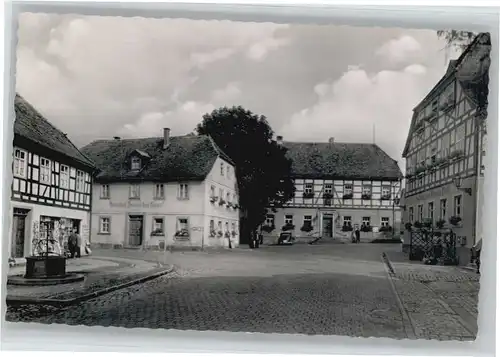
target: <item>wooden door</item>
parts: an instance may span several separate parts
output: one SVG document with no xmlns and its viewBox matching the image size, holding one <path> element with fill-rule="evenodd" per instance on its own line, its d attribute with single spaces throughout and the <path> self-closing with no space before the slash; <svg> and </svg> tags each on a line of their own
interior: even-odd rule
<svg viewBox="0 0 500 357">
<path fill-rule="evenodd" d="M 332 238 L 333 236 L 333 217 L 330 215 L 324 215 L 323 218 L 323 231 L 322 236 L 328 238 Z"/>
<path fill-rule="evenodd" d="M 129 216 L 129 245 L 132 246 L 141 246 L 142 244 L 143 226 L 143 217 L 141 216 Z"/>
<path fill-rule="evenodd" d="M 26 214 L 22 213 L 17 213 L 15 212 L 13 216 L 12 244 L 11 245 L 11 258 L 20 258 L 24 257 L 25 243 Z"/>
</svg>

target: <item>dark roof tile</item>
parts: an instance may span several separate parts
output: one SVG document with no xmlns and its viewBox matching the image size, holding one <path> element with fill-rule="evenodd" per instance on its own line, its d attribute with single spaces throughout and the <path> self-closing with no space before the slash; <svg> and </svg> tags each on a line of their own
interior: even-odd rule
<svg viewBox="0 0 500 357">
<path fill-rule="evenodd" d="M 111 181 L 154 180 L 163 181 L 202 180 L 206 178 L 213 166 L 217 157 L 220 156 L 230 163 L 229 158 L 218 148 L 209 136 L 196 136 L 189 135 L 171 137 L 169 146 L 163 150 L 163 138 L 159 137 L 135 139 L 105 140 L 94 141 L 80 150 L 90 157 L 101 171 L 97 176 L 97 180 L 104 181 Z M 144 168 L 137 172 L 131 172 L 127 159 L 133 151 L 147 153 L 150 157 Z"/>
<path fill-rule="evenodd" d="M 81 163 L 91 168 L 95 168 L 93 162 L 81 152 L 74 145 L 67 136 L 53 125 L 46 119 L 29 103 L 20 95 L 16 93 L 15 100 L 15 111 L 14 134 L 44 147 Z"/>
<path fill-rule="evenodd" d="M 397 180 L 401 178 L 402 174 L 397 162 L 376 145 L 372 144 L 342 143 L 312 143 L 284 142 L 284 146 L 288 149 L 287 155 L 292 161 L 292 177 L 299 178 L 364 179 L 393 180 Z"/>
</svg>

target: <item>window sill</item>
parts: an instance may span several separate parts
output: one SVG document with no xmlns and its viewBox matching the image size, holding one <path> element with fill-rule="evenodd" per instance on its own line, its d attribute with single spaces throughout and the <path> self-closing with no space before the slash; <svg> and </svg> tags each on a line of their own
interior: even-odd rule
<svg viewBox="0 0 500 357">
<path fill-rule="evenodd" d="M 154 197 L 153 200 L 158 201 L 164 201 L 165 199 L 165 197 Z"/>
<path fill-rule="evenodd" d="M 140 200 L 140 197 L 129 197 L 129 200 Z"/>
<path fill-rule="evenodd" d="M 109 197 L 100 197 L 101 200 L 108 200 L 111 198 Z"/>
<path fill-rule="evenodd" d="M 185 201 L 189 200 L 189 196 L 188 198 L 185 198 L 177 197 L 177 200 L 184 201 Z"/>
<path fill-rule="evenodd" d="M 99 232 L 96 234 L 101 235 L 111 235 L 111 233 L 109 232 Z"/>
<path fill-rule="evenodd" d="M 160 234 L 156 233 L 157 234 L 150 234 L 151 237 L 165 237 L 165 234 L 164 233 Z"/>
</svg>

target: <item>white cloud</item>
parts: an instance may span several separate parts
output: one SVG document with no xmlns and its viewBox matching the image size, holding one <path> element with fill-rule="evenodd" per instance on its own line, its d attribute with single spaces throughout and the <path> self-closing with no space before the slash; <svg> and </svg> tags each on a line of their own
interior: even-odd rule
<svg viewBox="0 0 500 357">
<path fill-rule="evenodd" d="M 413 108 L 439 78 L 442 73 L 433 70 L 428 76 L 425 67 L 418 65 L 412 65 L 401 71 L 390 71 L 386 70 L 373 74 L 355 68 L 348 71 L 340 78 L 334 82 L 320 83 L 313 90 L 320 95 L 316 103 L 312 106 L 294 114 L 280 132 L 289 140 L 306 141 L 327 141 L 329 137 L 335 137 L 338 142 L 364 142 L 371 143 L 373 135 L 373 124 L 375 124 L 376 142 L 396 160 L 402 161 L 400 151 L 404 145 Z"/>
<path fill-rule="evenodd" d="M 251 45 L 247 52 L 247 56 L 252 59 L 256 61 L 262 61 L 267 57 L 268 53 L 280 47 L 290 44 L 290 40 L 287 38 L 273 38 L 269 37 Z"/>
<path fill-rule="evenodd" d="M 445 67 L 443 45 L 433 31 L 369 28 L 351 28 L 347 26 L 283 25 L 268 23 L 241 23 L 226 21 L 205 21 L 181 19 L 160 19 L 34 14 L 23 13 L 20 17 L 16 83 L 18 91 L 52 122 L 70 135 L 78 146 L 93 140 L 118 135 L 125 137 L 160 136 L 162 127 L 170 126 L 173 135 L 181 135 L 191 131 L 200 122 L 201 116 L 219 106 L 240 104 L 253 111 L 267 116 L 274 130 L 286 129 L 288 138 L 322 140 L 334 135 L 338 140 L 371 140 L 371 121 L 380 119 L 388 129 L 377 129 L 377 138 L 391 137 L 391 151 L 399 153 L 400 139 L 393 140 L 393 128 L 403 131 L 397 137 L 405 137 L 412 107 L 443 73 Z M 412 39 L 426 46 L 416 46 Z M 396 68 L 399 72 L 381 71 Z M 381 130 L 391 130 L 388 136 Z"/>
<path fill-rule="evenodd" d="M 221 89 L 214 90 L 212 94 L 212 100 L 217 103 L 225 102 L 229 102 L 237 98 L 241 93 L 241 91 L 239 87 L 239 84 L 235 82 L 230 82 L 232 83 L 228 83 L 226 87 Z M 229 106 L 229 103 L 225 103 L 228 104 Z"/>
<path fill-rule="evenodd" d="M 317 95 L 321 97 L 327 94 L 330 89 L 330 85 L 326 83 L 320 83 L 315 86 L 314 87 L 314 91 Z"/>
<path fill-rule="evenodd" d="M 144 114 L 134 123 L 125 124 L 120 131 L 120 135 L 127 137 L 141 137 L 158 136 L 160 128 L 167 127 L 173 128 L 172 135 L 183 135 L 192 131 L 200 121 L 203 115 L 212 111 L 218 107 L 225 105 L 230 101 L 238 97 L 241 93 L 238 83 L 230 82 L 223 88 L 213 90 L 209 102 L 191 101 L 179 102 L 175 110 L 163 112 L 149 112 Z"/>
<path fill-rule="evenodd" d="M 221 49 L 216 49 L 210 52 L 198 53 L 193 53 L 191 56 L 191 60 L 196 67 L 203 69 L 208 64 L 221 60 L 225 59 L 233 55 L 236 51 L 232 48 L 219 48 Z"/>
<path fill-rule="evenodd" d="M 162 113 L 178 110 L 187 99 L 186 94 L 197 81 L 199 72 L 218 62 L 226 60 L 238 53 L 244 54 L 255 45 L 264 48 L 259 55 L 263 56 L 279 46 L 273 40 L 277 30 L 288 26 L 266 23 L 257 24 L 223 21 L 196 21 L 181 19 L 160 19 L 62 15 L 52 15 L 24 13 L 19 16 L 19 42 L 17 52 L 17 90 L 64 131 L 71 131 L 70 126 L 85 122 L 75 133 L 79 138 L 103 135 L 111 135 L 133 119 L 146 117 L 145 122 L 150 123 L 160 120 L 149 117 L 149 113 Z M 96 127 L 100 128 L 98 135 L 91 129 Z M 74 118 L 73 124 L 68 124 L 68 118 Z M 182 118 L 184 113 L 181 109 L 177 114 Z M 203 99 L 210 104 L 210 98 Z M 224 93 L 216 93 L 220 98 Z M 170 116 L 163 114 L 165 120 Z M 207 104 L 200 104 L 203 109 Z"/>
<path fill-rule="evenodd" d="M 153 137 L 162 135 L 162 128 L 167 127 L 172 128 L 172 135 L 184 135 L 192 131 L 200 121 L 202 115 L 216 108 L 209 103 L 196 102 L 192 101 L 188 101 L 179 106 L 176 110 L 164 112 L 151 112 L 143 114 L 135 123 L 125 124 L 119 132 L 123 137 L 128 138 Z"/>
<path fill-rule="evenodd" d="M 408 65 L 404 70 L 405 72 L 418 75 L 422 75 L 426 74 L 427 70 L 425 66 L 418 64 Z"/>
<path fill-rule="evenodd" d="M 379 56 L 383 57 L 393 64 L 407 63 L 409 61 L 411 62 L 422 55 L 422 47 L 418 41 L 414 38 L 410 36 L 400 36 L 398 39 L 393 39 L 387 42 L 378 49 L 376 53 Z"/>
</svg>

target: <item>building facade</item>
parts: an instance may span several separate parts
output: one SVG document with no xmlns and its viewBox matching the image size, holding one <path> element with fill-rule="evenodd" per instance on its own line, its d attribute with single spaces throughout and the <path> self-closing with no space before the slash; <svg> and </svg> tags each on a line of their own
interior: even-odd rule
<svg viewBox="0 0 500 357">
<path fill-rule="evenodd" d="M 236 247 L 239 241 L 239 211 L 235 167 L 230 158 L 221 151 L 210 137 L 189 135 L 171 137 L 169 128 L 164 128 L 163 137 L 156 138 L 99 140 L 84 147 L 82 151 L 95 161 L 100 173 L 96 176 L 93 190 L 92 237 L 92 243 L 100 246 L 115 247 L 162 249 L 169 247 Z"/>
<path fill-rule="evenodd" d="M 429 220 L 435 225 L 439 221 L 446 227 L 452 227 L 457 236 L 459 262 L 463 264 L 468 263 L 470 248 L 482 235 L 481 215 L 483 203 L 483 185 L 486 136 L 485 106 L 484 99 L 478 99 L 478 88 L 489 85 L 477 75 L 489 74 L 484 61 L 490 57 L 485 55 L 484 49 L 490 47 L 489 35 L 480 33 L 457 60 L 450 61 L 447 71 L 442 78 L 422 101 L 415 108 L 403 155 L 406 160 L 406 174 L 403 222 L 413 224 Z M 411 233 L 405 230 L 404 239 L 404 249 L 409 246 Z"/>
<path fill-rule="evenodd" d="M 383 231 L 388 232 L 399 231 L 400 211 L 397 201 L 401 187 L 402 174 L 397 163 L 375 144 L 336 143 L 332 138 L 326 143 L 310 143 L 284 142 L 280 135 L 277 141 L 287 149 L 287 156 L 292 162 L 292 174 L 296 189 L 294 197 L 282 207 L 271 207 L 262 228 L 268 240 L 274 240 L 283 231 L 290 231 L 297 240 L 309 241 L 314 238 L 333 239 L 350 239 L 352 231 L 356 226 L 360 226 L 362 239 L 372 239 L 377 237 L 377 232 Z"/>
<path fill-rule="evenodd" d="M 72 228 L 76 229 L 82 237 L 81 253 L 85 254 L 84 243 L 89 240 L 92 180 L 92 175 L 95 169 L 93 163 L 74 146 L 66 135 L 52 125 L 23 98 L 16 94 L 13 149 L 13 176 L 10 205 L 11 213 L 9 248 L 10 258 L 19 263 L 23 263 L 23 258 L 33 254 L 39 241 L 51 237 L 59 240 L 59 247 L 63 248 Z"/>
</svg>

